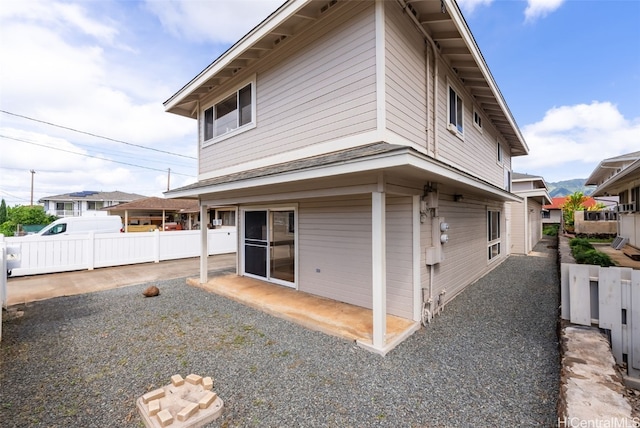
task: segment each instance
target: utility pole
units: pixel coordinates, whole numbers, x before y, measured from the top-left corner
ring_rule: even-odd
[[[167,191],[171,190],[170,189],[170,173],[171,169],[169,167],[168,169],[167,186]]]
[[[33,206],[33,202],[34,184],[34,175],[36,172],[36,171],[32,169],[30,170],[31,176],[31,196],[30,205]]]

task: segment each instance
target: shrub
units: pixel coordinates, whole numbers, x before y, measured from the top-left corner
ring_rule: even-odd
[[[552,236],[556,236],[558,235],[559,225],[548,225],[543,228],[543,235]]]
[[[614,263],[608,255],[597,250],[593,246],[586,238],[574,238],[569,241],[569,245],[573,256],[577,263],[582,264],[598,265],[604,267],[614,266]]]
[[[604,267],[615,266],[611,259],[607,254],[601,252],[594,249],[589,249],[584,251],[579,251],[574,254],[574,259],[575,257],[577,263],[583,264],[598,265]]]
[[[594,248],[587,238],[574,238],[569,241],[569,245],[573,250],[575,247],[579,247],[587,249],[592,249]]]

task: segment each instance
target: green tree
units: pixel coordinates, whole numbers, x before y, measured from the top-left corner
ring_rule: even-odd
[[[577,191],[567,197],[564,204],[562,206],[563,216],[563,220],[565,227],[565,229],[571,232],[573,231],[574,223],[574,211],[584,211],[585,209],[584,204],[588,197],[584,195],[584,193],[580,191]]]
[[[47,225],[56,219],[56,217],[46,214],[42,206],[19,206],[7,207],[7,219],[0,226],[0,233],[6,236],[13,236],[18,225]]]
[[[2,199],[0,203],[0,225],[7,221],[7,209],[6,204],[4,199]]]

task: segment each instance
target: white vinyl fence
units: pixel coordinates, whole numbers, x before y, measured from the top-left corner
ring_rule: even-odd
[[[161,232],[157,230],[153,232],[129,233],[114,233],[55,236],[32,236],[0,238],[7,247],[7,259],[12,276],[17,276],[92,269],[102,267],[115,266],[193,257],[200,256],[200,230]],[[208,255],[231,253],[236,251],[237,235],[236,228],[208,229]]]
[[[640,271],[627,268],[611,267],[607,268],[591,265],[582,265],[561,263],[561,294],[562,318],[576,324],[589,326],[594,325],[610,331],[612,351],[617,363],[627,362],[628,375],[640,379]]]

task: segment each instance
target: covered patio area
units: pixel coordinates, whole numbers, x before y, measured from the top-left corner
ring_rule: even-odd
[[[210,277],[206,283],[200,283],[198,278],[187,278],[188,285],[196,286],[275,316],[301,325],[306,328],[352,341],[363,347],[379,353],[373,346],[373,312],[369,309],[344,303],[259,280],[226,272]],[[419,322],[387,314],[386,321],[385,349],[390,350],[420,328]]]

